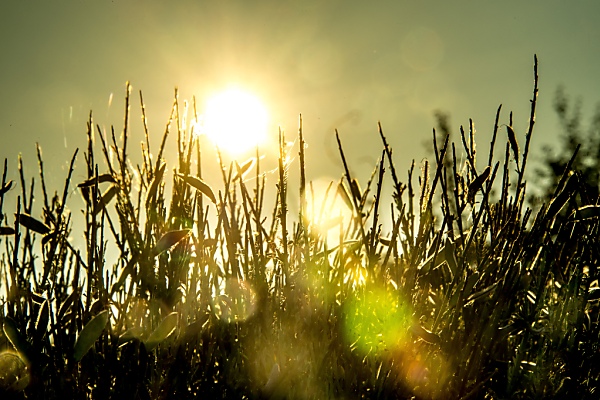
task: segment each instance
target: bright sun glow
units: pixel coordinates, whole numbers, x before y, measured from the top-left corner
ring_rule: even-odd
[[[246,151],[265,141],[267,132],[268,115],[266,109],[259,99],[251,94],[237,89],[229,89],[214,96],[207,103],[203,119],[203,127],[202,132],[221,149],[236,154]]]

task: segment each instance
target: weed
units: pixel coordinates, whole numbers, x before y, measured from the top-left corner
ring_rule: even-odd
[[[300,200],[298,216],[290,214],[288,171],[291,167],[284,135],[280,132],[275,196],[264,195],[271,192],[259,155],[241,164],[221,165],[222,188],[202,178],[202,146],[186,118],[196,118],[196,111],[180,105],[177,95],[156,159],[152,155],[143,99],[140,93],[145,138],[141,148],[142,164],[133,168],[129,154],[130,88],[127,84],[124,125],[119,137],[95,125],[91,114],[87,125],[86,179],[74,186],[75,151],[61,196],[47,192],[41,152],[38,158],[43,205],[40,215],[33,211],[34,181],[27,187],[23,163],[19,163],[20,188],[14,221],[4,215],[11,186],[5,161],[0,193],[0,238],[4,246],[0,266],[3,295],[1,299],[0,385],[6,394],[19,398],[416,398],[595,398],[600,381],[598,233],[600,222],[596,203],[584,205],[560,225],[554,221],[566,202],[581,189],[576,171],[567,170],[552,199],[535,212],[525,204],[527,158],[534,126],[538,87],[536,58],[530,121],[520,152],[510,114],[503,158],[496,160],[493,150],[500,133],[501,106],[497,113],[486,166],[477,167],[473,122],[466,133],[461,126],[459,144],[451,142],[449,130],[440,138],[434,133],[434,161],[423,163],[417,187],[413,183],[414,161],[404,183],[400,180],[391,149],[381,126],[382,153],[370,179],[362,189],[347,165],[339,132],[335,132],[343,168],[342,179],[319,194],[305,176],[305,143],[300,119],[299,142]],[[85,199],[83,224],[74,226],[66,202],[73,185]],[[381,193],[387,168],[394,192],[389,206],[392,232],[382,233],[381,212],[387,208]],[[177,139],[177,158],[174,166],[166,159],[165,142],[174,133]],[[85,245],[76,248],[68,239],[73,230],[83,231]]]

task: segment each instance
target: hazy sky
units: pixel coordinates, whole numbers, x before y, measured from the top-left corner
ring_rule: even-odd
[[[533,55],[537,53],[540,63],[540,98],[535,146],[555,140],[557,132],[552,103],[557,86],[563,85],[570,96],[583,98],[587,117],[600,98],[600,1],[346,1],[147,1],[3,0],[0,5],[0,159],[9,158],[12,179],[16,178],[16,158],[20,151],[29,163],[35,162],[35,141],[42,146],[49,176],[63,180],[69,158],[76,147],[83,147],[89,110],[93,110],[96,124],[121,128],[126,80],[133,82],[133,141],[140,141],[138,89],[144,91],[152,138],[156,147],[167,121],[174,88],[179,86],[181,99],[196,97],[200,108],[208,94],[234,84],[253,92],[265,102],[271,115],[273,139],[279,126],[291,137],[296,134],[298,115],[303,114],[311,179],[322,173],[337,179],[341,174],[332,132],[337,126],[354,169],[367,176],[381,152],[375,124],[380,120],[392,144],[399,168],[408,168],[413,157],[418,163],[427,153],[425,143],[430,140],[435,109],[450,113],[453,132],[473,118],[485,153],[498,104],[503,103],[502,123],[508,123],[508,111],[515,111],[515,125],[522,138],[526,124],[531,96]],[[76,176],[83,177],[83,153]],[[28,164],[30,177],[36,170],[34,164]]]

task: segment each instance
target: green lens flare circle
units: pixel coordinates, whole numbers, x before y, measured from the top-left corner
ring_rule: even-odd
[[[346,307],[345,314],[344,334],[347,341],[351,344],[352,348],[365,354],[374,353],[378,354],[405,346],[409,338],[409,330],[411,325],[412,313],[407,303],[402,298],[383,289],[367,289],[356,294],[349,302]]]

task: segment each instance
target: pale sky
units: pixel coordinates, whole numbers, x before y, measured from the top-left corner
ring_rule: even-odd
[[[12,180],[17,178],[16,162],[19,151],[24,154],[29,176],[35,174],[35,142],[42,144],[47,172],[58,184],[64,179],[69,158],[76,147],[80,147],[78,179],[84,178],[83,155],[87,117],[93,109],[96,124],[121,128],[126,80],[133,84],[132,142],[140,142],[138,90],[144,91],[153,143],[156,149],[168,118],[174,88],[179,87],[181,100],[196,96],[200,109],[208,95],[235,84],[261,97],[270,114],[273,141],[280,126],[292,140],[296,134],[299,113],[303,115],[310,179],[325,175],[337,179],[342,175],[332,130],[338,127],[352,168],[365,180],[382,151],[375,125],[380,120],[394,150],[399,170],[407,170],[413,157],[418,164],[427,153],[426,146],[435,123],[434,112],[439,109],[450,114],[453,133],[474,118],[481,152],[486,152],[496,110],[503,103],[502,123],[508,123],[508,112],[513,110],[517,133],[524,137],[532,89],[533,54],[537,53],[540,64],[540,99],[533,147],[556,141],[556,117],[551,107],[557,87],[562,84],[571,98],[582,97],[587,117],[600,99],[600,1],[323,1],[103,1],[63,0],[29,1],[4,0],[0,5],[0,159],[8,158]]]

